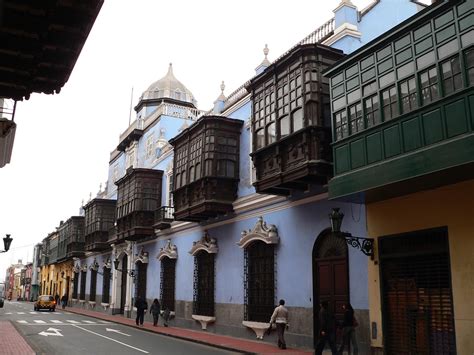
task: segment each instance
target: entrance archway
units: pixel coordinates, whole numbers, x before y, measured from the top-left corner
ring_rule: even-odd
[[[343,317],[343,313],[342,304],[349,302],[348,250],[346,242],[343,238],[338,238],[332,233],[330,229],[326,229],[317,237],[313,249],[313,316],[314,324],[313,328],[315,345],[319,337],[319,317],[320,303],[323,301],[328,301],[329,308],[334,314],[337,321],[342,321]]]

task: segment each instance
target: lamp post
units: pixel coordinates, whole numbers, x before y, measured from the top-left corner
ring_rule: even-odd
[[[338,210],[340,208],[333,208],[329,216],[331,224],[332,233],[337,237],[342,238],[351,246],[362,251],[365,255],[370,256],[373,261],[374,255],[374,251],[373,247],[374,243],[374,239],[370,238],[357,237],[352,235],[351,233],[345,232],[340,231],[344,214]]]
[[[7,252],[10,248],[11,242],[12,244],[12,239],[10,235],[11,234],[6,234],[6,237],[3,238],[4,244],[4,250],[0,251],[0,253],[2,253]]]

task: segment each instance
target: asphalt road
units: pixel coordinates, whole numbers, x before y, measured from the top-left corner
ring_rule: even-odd
[[[137,354],[190,354],[194,355],[205,354],[238,354],[228,351],[149,332],[135,328],[71,313],[66,311],[59,310],[55,312],[43,311],[34,312],[33,303],[25,302],[11,302],[5,301],[5,306],[0,311],[0,320],[10,320],[31,346],[39,354],[95,355],[104,354],[122,355]]]

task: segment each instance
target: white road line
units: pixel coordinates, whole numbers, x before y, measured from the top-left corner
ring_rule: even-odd
[[[102,337],[120,344],[138,351],[148,354],[149,352],[142,349],[137,348],[122,342],[109,337],[103,335],[92,331],[76,325],[72,325],[75,327],[81,329],[85,331],[96,335]]]
[[[17,312],[17,314],[22,315],[26,314],[24,313],[26,312]]]
[[[59,320],[51,320],[52,323],[62,324],[63,322]]]
[[[32,314],[38,314],[38,312],[37,312],[36,312],[33,311],[28,313]]]
[[[5,315],[11,315],[13,313],[11,312],[6,312]]]
[[[99,320],[100,323],[109,324],[111,324],[111,322],[102,320]]]
[[[42,320],[34,320],[35,323],[41,324],[45,324],[46,322]]]
[[[17,322],[22,324],[26,324],[29,323],[25,320],[19,320]]]
[[[83,320],[84,323],[92,324],[96,324],[96,322],[94,321],[87,320]]]
[[[66,322],[74,324],[80,324],[80,322],[73,320],[66,320]]]

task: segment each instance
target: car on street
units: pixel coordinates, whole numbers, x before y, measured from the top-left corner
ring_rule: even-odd
[[[54,312],[56,307],[56,302],[53,296],[51,295],[40,295],[34,305],[34,311],[38,311],[42,309],[47,309]]]

